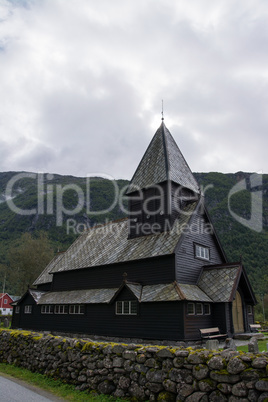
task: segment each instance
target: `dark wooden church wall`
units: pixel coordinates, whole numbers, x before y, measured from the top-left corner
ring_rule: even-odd
[[[127,281],[137,282],[146,285],[165,283],[170,283],[175,280],[175,259],[173,254],[168,256],[151,258],[129,262],[98,267],[94,267],[77,270],[61,272],[54,274],[53,283],[53,291],[72,290],[94,288],[115,288],[120,286],[123,280],[123,274],[127,273]]]
[[[92,335],[124,337],[147,339],[160,339],[178,340],[183,338],[183,315],[181,307],[182,303],[170,302],[161,302],[157,303],[144,303],[139,305],[139,311],[138,315],[115,315],[115,303],[111,304],[92,304],[86,305],[86,313],[82,315],[58,314],[40,314],[41,306],[36,305],[31,315],[22,314],[20,324],[24,329],[52,331],[76,333],[82,333]],[[14,328],[18,327],[14,322]]]
[[[198,200],[198,196],[193,192],[192,191],[177,184],[173,182],[170,183],[166,185],[169,185],[171,197],[170,202],[171,202],[170,209],[171,214],[170,221],[172,225],[186,205],[187,204],[191,203]]]
[[[200,329],[207,328],[211,328],[213,325],[213,307],[211,304],[212,312],[211,310],[211,315],[187,315],[186,310],[187,312],[187,303],[184,303],[184,320],[185,318],[184,339],[187,340],[196,340],[200,339]]]
[[[39,309],[39,308],[33,298],[30,294],[27,294],[23,300],[20,304],[20,311],[19,313],[13,312],[12,319],[12,328],[18,328],[22,327],[24,329],[29,329],[34,328],[36,319],[38,319],[39,313],[38,315]],[[24,313],[24,309],[26,305],[31,305],[32,307],[32,313],[30,314],[26,314]],[[13,308],[16,309],[16,307]]]
[[[141,236],[145,231],[146,234],[153,233],[159,233],[170,229],[170,224],[166,225],[166,221],[170,222],[170,199],[168,196],[168,182],[167,181],[142,190],[142,193],[134,192],[129,195],[130,227],[129,238],[133,238]],[[144,232],[142,232],[141,228],[143,224]]]
[[[42,284],[37,285],[38,290],[49,291],[51,291],[52,286],[52,282],[48,283]],[[52,279],[52,276],[51,277]]]
[[[213,327],[219,327],[221,334],[226,334],[224,333],[230,334],[232,330],[231,313],[229,303],[215,303],[212,310],[213,314]]]
[[[217,245],[216,239],[214,235],[206,232],[208,222],[200,212],[193,215],[193,216],[187,228],[187,233],[182,242],[176,251],[176,280],[180,283],[196,284],[199,277],[202,266],[210,264],[219,264],[224,262]],[[199,259],[195,257],[195,243],[209,248],[210,256],[210,260]]]

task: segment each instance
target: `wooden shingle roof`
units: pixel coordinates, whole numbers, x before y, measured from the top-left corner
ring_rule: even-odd
[[[227,266],[205,267],[202,273],[198,282],[198,286],[215,302],[231,302],[233,298],[238,282],[241,272],[242,267],[238,264],[233,266]]]
[[[116,222],[112,222],[102,226],[96,227],[84,233],[70,246],[68,250],[57,259],[54,259],[34,283],[34,285],[42,284],[52,280],[49,272],[53,273],[90,267],[100,266],[158,256],[172,254],[183,232],[193,213],[196,211],[198,203],[195,202],[186,206],[184,210],[175,222],[171,230],[164,232],[131,239],[128,239],[128,219],[124,219]]]
[[[181,292],[185,290],[185,286],[181,284],[177,284],[173,282],[168,284],[159,284],[143,286],[139,284],[135,284],[127,283],[126,286],[133,291],[133,288],[138,301],[142,303],[151,302],[164,302],[188,300],[211,301],[203,292],[194,285],[188,285],[193,291],[188,290],[187,296]],[[43,292],[36,302],[40,305],[47,304],[96,304],[109,303],[114,300],[120,289],[112,288],[103,288],[101,289],[91,289],[55,292]],[[195,298],[192,297],[194,293]]]
[[[199,186],[181,152],[171,134],[162,121],[162,123],[155,134],[134,174],[126,193],[128,194],[139,189],[143,189],[165,181],[170,180],[182,186],[190,189],[198,194],[200,193]]]

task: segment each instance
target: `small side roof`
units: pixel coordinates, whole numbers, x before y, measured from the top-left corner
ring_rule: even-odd
[[[41,297],[41,296],[45,294],[45,291],[41,291],[34,289],[28,289],[22,296],[12,303],[10,303],[14,306],[19,305],[29,293],[37,304]]]
[[[38,300],[37,304],[81,304],[104,303],[108,303],[114,295],[117,289],[87,289],[85,290],[64,291],[58,292],[48,292],[42,295],[42,297]]]
[[[238,263],[229,263],[225,264],[212,266],[205,266],[202,271],[198,283],[198,287],[204,291],[214,302],[232,302],[235,297],[236,291],[239,285],[240,280],[243,279],[244,281],[244,287],[243,291],[248,293],[253,302],[253,303],[257,303],[255,297],[242,264]]]
[[[117,297],[121,290],[125,287],[129,289],[132,292],[139,302],[143,303],[150,302],[160,302],[181,301],[186,300],[193,301],[212,302],[212,300],[200,289],[195,285],[191,285],[179,284],[175,282],[166,284],[159,284],[142,286],[141,284],[136,283],[124,282],[119,288],[103,289],[91,289],[55,292],[50,291],[48,292],[43,292],[37,301],[37,305],[50,304],[87,304],[112,303]]]

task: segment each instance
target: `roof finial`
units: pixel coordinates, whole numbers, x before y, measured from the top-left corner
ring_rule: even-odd
[[[164,121],[164,117],[163,104],[163,98],[162,101],[162,113],[161,111],[162,116],[161,120]]]
[[[127,274],[125,271],[123,274],[123,281],[126,282],[127,282]]]

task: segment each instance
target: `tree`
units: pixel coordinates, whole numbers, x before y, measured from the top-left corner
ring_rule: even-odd
[[[53,257],[53,250],[46,233],[41,231],[35,238],[29,233],[23,234],[18,241],[14,242],[10,248],[8,254],[9,265],[8,270],[8,275],[9,283],[12,284],[13,293],[17,295],[21,295],[26,291],[28,286],[31,285]]]

